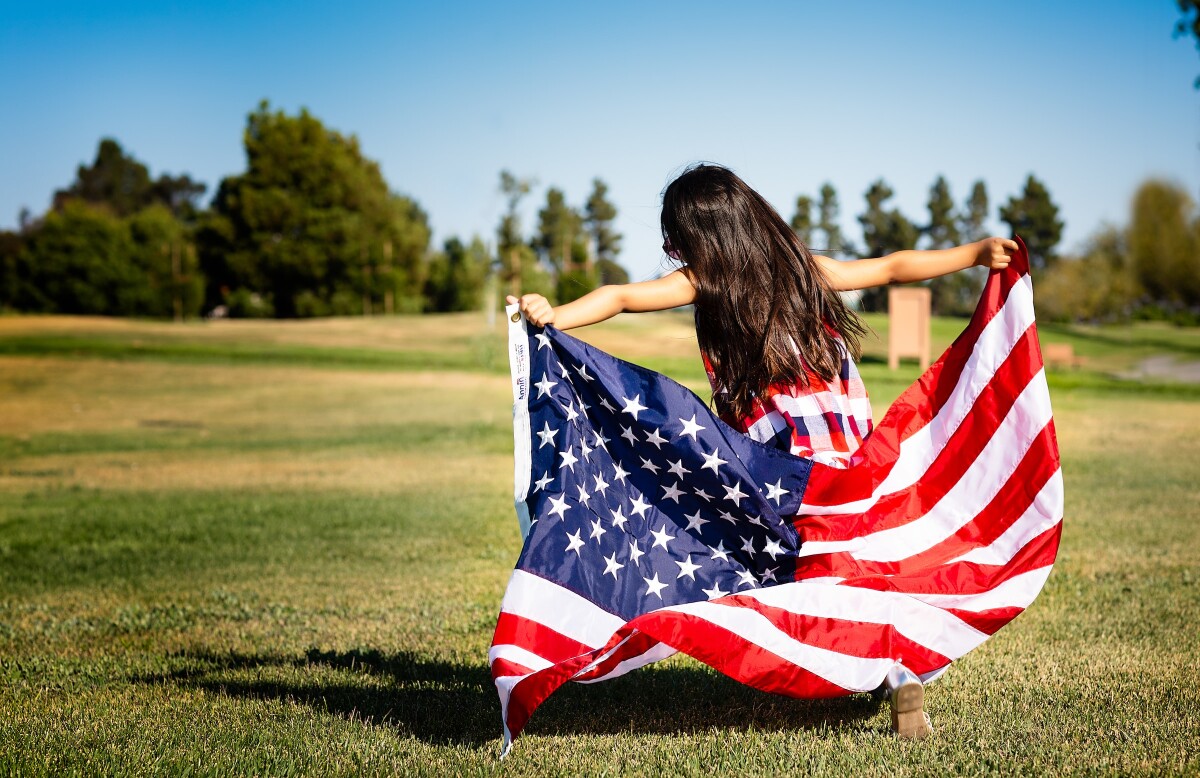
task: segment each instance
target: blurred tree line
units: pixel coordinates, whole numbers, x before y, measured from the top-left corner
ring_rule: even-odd
[[[1051,320],[1120,321],[1132,319],[1160,319],[1183,325],[1200,325],[1200,212],[1187,192],[1176,184],[1161,180],[1146,180],[1132,198],[1127,226],[1105,225],[1094,233],[1077,256],[1066,257],[1046,274],[1039,288],[1039,314]]]
[[[928,192],[926,220],[914,220],[889,204],[896,193],[882,178],[872,183],[864,194],[865,211],[856,217],[861,226],[864,244],[861,250],[843,238],[837,219],[840,209],[837,192],[831,183],[823,183],[816,200],[806,195],[798,196],[791,225],[802,241],[817,253],[829,253],[842,258],[881,256],[903,250],[919,249],[943,249],[986,238],[990,202],[985,182],[976,180],[961,207],[955,204],[948,182],[939,174]],[[1011,233],[1021,235],[1028,247],[1033,268],[1040,273],[1058,261],[1057,246],[1064,225],[1045,185],[1034,176],[1029,175],[1020,194],[1011,197],[999,210],[1001,220],[1009,225]],[[983,268],[974,268],[926,282],[931,289],[933,311],[942,315],[971,315],[987,274]],[[861,306],[868,311],[886,311],[886,286],[862,291]],[[814,206],[818,218],[813,219]]]
[[[78,167],[74,182],[54,194],[50,211],[36,218],[23,211],[17,231],[0,232],[0,309],[36,312],[187,318],[201,313],[242,317],[292,317],[471,310],[498,303],[505,293],[540,292],[556,303],[573,300],[602,284],[628,282],[628,274],[617,262],[622,240],[606,184],[597,177],[583,203],[572,205],[561,188],[550,186],[528,234],[521,222],[522,205],[538,184],[502,170],[498,187],[505,203],[492,247],[475,235],[469,242],[453,236],[433,251],[428,217],[414,199],[390,190],[377,163],[364,157],[357,139],[329,129],[306,111],[290,117],[263,102],[249,115],[244,134],[246,171],[222,179],[207,209],[199,203],[207,188],[187,175],[155,177],[113,139],[101,140],[93,163]],[[1030,174],[1021,191],[998,208],[999,219],[1026,241],[1039,285],[1039,306],[1049,319],[1111,320],[1140,316],[1195,322],[1200,311],[1200,218],[1188,193],[1168,182],[1148,181],[1136,192],[1127,228],[1105,227],[1091,237],[1080,256],[1059,257],[1063,222],[1045,184]],[[943,248],[985,237],[991,205],[985,182],[977,180],[959,205],[942,175],[930,185],[924,219],[911,219],[891,204],[895,191],[881,178],[865,191],[861,249],[842,235],[838,193],[831,183],[797,199],[791,227],[815,251],[843,257],[876,256],[911,248]],[[935,313],[963,316],[973,311],[986,271],[975,269],[930,281]],[[862,295],[866,310],[884,310],[887,290],[877,288]]]
[[[617,212],[599,178],[582,210],[568,206],[561,190],[550,188],[535,236],[522,238],[516,208],[530,185],[502,174],[510,205],[500,226],[496,257],[481,239],[447,238],[440,251],[431,251],[429,219],[414,199],[391,191],[377,163],[364,157],[356,137],[333,132],[305,110],[291,117],[263,102],[249,117],[243,137],[247,170],[222,180],[208,208],[199,203],[207,188],[186,175],[152,178],[148,169],[112,139],[101,140],[93,164],[79,166],[74,183],[55,193],[50,211],[38,218],[22,213],[18,230],[0,232],[0,309],[35,312],[187,318],[203,313],[241,317],[295,317],[478,309],[502,291],[488,280],[499,274],[507,280],[529,277],[554,300],[574,299],[600,283],[628,280],[616,259],[622,238],[612,228]]]

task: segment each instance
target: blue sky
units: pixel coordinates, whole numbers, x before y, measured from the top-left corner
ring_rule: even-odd
[[[501,168],[540,182],[525,210],[527,231],[549,184],[580,205],[597,175],[609,184],[626,242],[621,259],[637,278],[651,277],[663,261],[657,224],[661,188],[686,163],[705,158],[731,166],[790,218],[796,196],[831,180],[841,195],[844,229],[856,241],[864,190],[881,175],[897,192],[896,204],[915,221],[924,218],[928,187],[940,172],[961,202],[977,177],[986,180],[994,206],[1018,191],[1030,171],[1046,182],[1067,223],[1064,248],[1077,247],[1102,221],[1123,222],[1133,188],[1148,175],[1173,178],[1194,194],[1200,191],[1200,93],[1191,88],[1200,60],[1192,41],[1171,38],[1178,14],[1174,0],[1111,2],[784,2],[590,3],[73,2],[0,0],[0,149],[0,227],[13,227],[21,206],[44,212],[54,190],[70,183],[77,165],[91,160],[100,137],[112,135],[154,172],[189,173],[210,185],[245,168],[240,136],[247,115],[262,98],[291,113],[305,106],[331,128],[356,135],[394,188],[416,198],[429,214],[438,241],[453,234],[491,238],[503,204],[496,185]]]

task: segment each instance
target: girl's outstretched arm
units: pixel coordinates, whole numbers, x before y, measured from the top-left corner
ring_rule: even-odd
[[[992,237],[973,243],[948,249],[919,251],[915,250],[902,251],[879,258],[842,262],[819,256],[814,257],[835,290],[841,291],[862,289],[894,283],[904,283],[927,280],[977,265],[995,269],[1006,268],[1018,246],[1014,240]]]
[[[544,296],[536,294],[522,295],[519,299],[511,295],[506,298],[509,304],[520,304],[520,309],[530,321],[539,326],[551,324],[561,330],[584,326],[606,320],[621,312],[642,312],[668,309],[692,303],[695,298],[695,289],[683,270],[677,270],[659,279],[628,284],[603,286],[571,302],[558,306],[551,306]]]

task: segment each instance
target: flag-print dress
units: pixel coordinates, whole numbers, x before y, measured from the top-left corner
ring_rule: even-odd
[[[759,442],[838,468],[846,468],[873,427],[873,416],[865,385],[843,341],[837,336],[836,341],[842,355],[841,368],[829,381],[811,371],[806,375],[807,383],[773,384],[762,397],[756,399],[749,416],[738,420],[728,413],[721,413],[722,420]],[[704,365],[715,395],[724,393],[705,354]]]

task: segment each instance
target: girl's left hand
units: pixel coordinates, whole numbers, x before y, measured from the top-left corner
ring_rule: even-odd
[[[996,270],[1006,268],[1011,261],[1013,254],[1020,248],[1014,240],[996,237],[990,237],[977,242],[977,255],[974,264]]]

